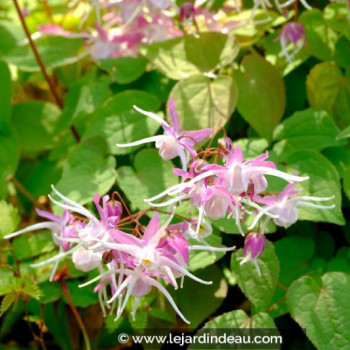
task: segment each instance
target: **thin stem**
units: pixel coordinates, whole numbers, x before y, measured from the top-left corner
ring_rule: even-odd
[[[56,91],[54,83],[48,74],[45,66],[31,36],[18,2],[17,0],[13,0],[16,10],[21,22],[24,31],[26,35],[33,53],[38,64],[44,77],[48,84],[51,92],[55,100],[57,105],[62,109],[63,105],[63,101],[62,100]],[[75,127],[72,125],[70,128],[73,135],[78,143],[80,141],[80,137]]]
[[[23,185],[12,175],[9,175],[7,179],[7,180],[12,182],[16,189],[25,197],[32,203],[37,207],[41,209],[45,209],[45,208],[31,193],[27,191]]]
[[[65,296],[71,309],[80,328],[82,332],[85,344],[85,350],[91,350],[91,347],[88,335],[84,324],[78,311],[73,302],[69,291],[67,287],[66,282],[64,278],[63,277],[60,281],[63,293]]]

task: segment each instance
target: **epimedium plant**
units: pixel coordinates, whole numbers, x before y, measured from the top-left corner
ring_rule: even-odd
[[[349,51],[350,29],[348,3],[341,2],[309,4],[303,1],[241,3],[234,1],[162,1],[150,0],[45,2],[39,6],[34,2],[5,1],[0,10],[0,69],[1,83],[0,154],[1,280],[1,316],[0,340],[12,339],[12,326],[25,321],[40,347],[52,341],[65,350],[77,347],[79,338],[69,330],[77,323],[83,335],[85,347],[107,347],[118,343],[113,335],[121,328],[139,332],[148,327],[171,331],[171,327],[184,327],[193,332],[203,327],[248,328],[291,328],[300,336],[290,348],[345,349],[350,343],[347,327],[350,317],[347,296],[350,282],[349,239],[344,213],[348,211],[350,158],[348,145],[350,112]],[[306,331],[305,338],[293,321]]]

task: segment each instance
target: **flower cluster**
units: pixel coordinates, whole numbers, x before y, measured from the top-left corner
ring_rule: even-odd
[[[171,187],[154,197],[145,200],[151,205],[149,209],[132,215],[123,202],[105,195],[102,200],[97,193],[93,199],[98,215],[94,214],[79,204],[64,196],[52,186],[55,197],[49,196],[51,202],[64,209],[62,217],[38,209],[36,214],[48,220],[10,234],[4,238],[9,239],[27,232],[42,229],[49,229],[55,242],[59,248],[58,255],[33,265],[37,267],[53,263],[52,281],[62,259],[70,256],[76,268],[85,272],[97,269],[98,276],[80,286],[83,287],[96,282],[95,290],[98,294],[102,310],[106,315],[106,308],[116,312],[116,319],[121,316],[131,295],[134,299],[133,316],[136,311],[141,297],[149,293],[153,286],[162,292],[184,322],[188,322],[165,287],[165,283],[177,289],[179,280],[182,288],[184,278],[188,277],[200,283],[207,284],[212,283],[198,278],[189,271],[189,254],[190,250],[231,251],[235,247],[212,247],[204,239],[213,232],[209,221],[224,218],[232,218],[241,234],[245,236],[244,256],[242,263],[252,261],[259,272],[258,259],[265,247],[264,231],[269,220],[273,220],[276,225],[287,227],[296,222],[298,215],[297,206],[327,209],[335,205],[322,206],[314,203],[333,199],[304,196],[299,196],[299,191],[294,188],[298,182],[306,181],[309,177],[293,175],[278,170],[273,162],[267,160],[268,152],[250,160],[244,160],[241,148],[233,146],[232,142],[226,135],[218,140],[218,147],[211,146],[214,135],[212,128],[195,131],[182,131],[174,100],[169,100],[170,125],[156,114],[136,108],[139,112],[159,123],[164,130],[164,134],[120,146],[130,146],[155,141],[161,157],[166,161],[179,156],[182,166],[173,170],[181,179],[178,184]],[[266,192],[268,184],[267,176],[274,176],[284,180],[288,183],[285,189],[277,195]],[[176,215],[176,205],[181,205],[185,201],[189,201],[198,212],[198,217],[185,217]],[[169,207],[166,222],[161,222],[157,207]],[[246,235],[241,224],[249,214],[254,218]],[[145,227],[140,224],[139,219],[152,211],[156,211]],[[207,148],[203,150],[200,143],[209,136],[213,136]],[[263,217],[264,223],[257,232],[251,232]],[[174,216],[181,217],[180,221],[173,223]]]
[[[252,9],[243,9],[239,1],[228,1],[219,12],[212,12],[209,6],[205,7],[206,1],[184,2],[179,8],[173,0],[92,0],[81,21],[79,33],[67,31],[57,24],[48,24],[39,26],[38,32],[33,35],[33,39],[46,35],[63,36],[69,38],[81,38],[85,40],[85,49],[80,57],[91,56],[93,60],[98,60],[126,56],[135,56],[139,54],[139,46],[167,40],[188,34],[198,36],[198,33],[207,31],[231,34],[237,29],[250,25],[257,25],[272,21],[272,17],[266,11],[276,8],[282,15],[288,6],[292,5],[297,0],[291,0],[281,3],[276,0],[274,4],[267,0],[254,0]],[[295,22],[290,22],[285,25],[277,39],[281,44],[281,53],[290,62],[306,43],[304,30],[302,24]],[[75,0],[70,3],[70,11],[79,7],[79,2]],[[311,9],[305,0],[301,0],[304,8]],[[243,10],[247,10],[248,16],[238,16]],[[254,19],[259,18],[261,9],[265,14],[261,19]],[[287,47],[291,42],[292,48]]]

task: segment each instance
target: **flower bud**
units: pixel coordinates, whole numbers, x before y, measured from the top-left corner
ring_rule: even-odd
[[[178,156],[179,154],[179,146],[175,138],[171,136],[166,136],[165,134],[162,138],[156,141],[156,146],[159,150],[159,153],[161,157],[165,160],[169,160],[174,158]]]
[[[265,236],[262,234],[254,232],[251,232],[246,236],[244,246],[244,256],[248,256],[250,253],[250,257],[251,259],[255,259],[257,258],[261,255],[265,248],[266,244]]]
[[[116,201],[108,201],[106,204],[105,210],[108,223],[108,227],[114,228],[117,224],[122,214],[122,206],[120,202]]]
[[[86,272],[90,271],[95,268],[100,264],[100,256],[92,251],[82,248],[75,251],[72,255],[72,259],[74,264],[77,269]]]
[[[206,216],[211,219],[215,220],[226,217],[227,211],[230,205],[230,201],[228,197],[219,192],[217,192],[213,194],[213,196],[204,204],[204,208]]]
[[[193,3],[189,2],[186,2],[182,4],[180,8],[180,22],[182,23],[193,19],[195,11],[195,9]]]
[[[226,156],[232,151],[233,145],[232,141],[229,137],[225,136],[226,137],[219,138],[218,141],[218,148],[224,152],[221,153],[225,156]]]

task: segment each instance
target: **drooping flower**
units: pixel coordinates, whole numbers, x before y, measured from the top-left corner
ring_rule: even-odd
[[[158,122],[164,130],[164,134],[150,137],[126,144],[117,144],[118,147],[129,147],[147,143],[150,142],[156,142],[156,147],[159,151],[160,156],[165,160],[169,160],[179,156],[182,163],[183,170],[187,170],[188,154],[195,156],[197,153],[194,146],[212,134],[213,130],[211,129],[204,129],[196,131],[181,131],[178,114],[175,108],[175,100],[169,100],[168,108],[169,108],[172,125],[170,125],[156,114],[151,112],[147,112],[135,106],[134,107],[137,111]]]
[[[190,24],[193,20],[195,12],[195,8],[193,3],[189,2],[184,2],[180,7],[180,16],[179,18],[180,22],[185,23],[185,24],[189,22]]]
[[[301,190],[295,190],[296,183],[291,183],[285,187],[285,189],[277,196],[267,196],[263,197],[257,196],[255,200],[260,203],[265,204],[265,208],[267,211],[275,216],[273,220],[276,225],[287,228],[296,222],[298,218],[298,207],[307,207],[319,209],[331,209],[335,207],[335,205],[319,205],[312,202],[321,202],[333,200],[335,196],[327,197],[301,196],[296,196]],[[252,229],[263,214],[263,212],[259,213],[250,227]]]
[[[145,200],[154,206],[158,207],[170,205],[183,200],[189,199],[193,205],[197,207],[199,211],[198,224],[198,230],[205,212],[213,218],[223,217],[224,213],[229,212],[234,218],[238,229],[243,236],[244,234],[240,223],[241,219],[242,205],[247,205],[258,211],[260,215],[264,214],[276,218],[277,216],[255,203],[252,198],[266,189],[267,185],[266,175],[270,175],[282,178],[287,181],[303,181],[308,179],[308,177],[300,177],[288,174],[278,170],[273,162],[267,161],[268,152],[254,159],[245,161],[240,147],[234,147],[225,159],[225,165],[211,164],[204,165],[201,169],[201,173],[196,176],[181,174],[186,178],[193,176],[189,181],[173,186],[153,197]],[[166,195],[179,195],[167,201],[159,203],[154,203],[154,201]]]
[[[264,250],[266,245],[265,235],[255,232],[250,232],[245,238],[243,253],[244,257],[242,258],[238,258],[241,260],[241,264],[243,264],[249,261],[251,261],[254,265],[257,271],[259,276],[261,275],[261,271],[259,266],[257,260]]]
[[[306,41],[305,31],[303,25],[297,22],[290,22],[285,25],[282,30],[279,36],[275,40],[279,40],[281,45],[281,51],[283,56],[285,56],[288,62],[291,62],[297,54],[303,47],[305,45]]]
[[[161,278],[170,283],[177,289],[176,277],[186,276],[198,282],[205,284],[211,284],[211,282],[204,281],[191,274],[186,268],[188,260],[188,250],[192,248],[193,250],[203,249],[208,250],[207,247],[195,246],[190,247],[187,241],[183,237],[183,232],[186,228],[185,224],[169,225],[172,218],[172,215],[162,227],[160,224],[159,214],[155,214],[146,228],[142,238],[138,238],[120,231],[116,232],[113,237],[116,243],[111,243],[106,241],[100,242],[105,248],[121,252],[129,257],[124,262],[124,267],[116,270],[112,269],[92,280],[87,284],[95,282],[98,279],[118,272],[126,276],[126,278],[113,293],[113,295],[108,302],[111,303],[116,299],[121,297],[121,293],[125,290],[125,295],[121,306],[118,311],[116,318],[119,318],[125,307],[130,296],[134,296],[135,300],[134,310],[136,310],[140,297],[146,294],[150,291],[152,286],[156,287],[164,294],[180,317],[187,323],[189,323],[177,307],[173,299],[163,286],[155,278]],[[233,248],[211,248],[214,250],[227,251]]]

